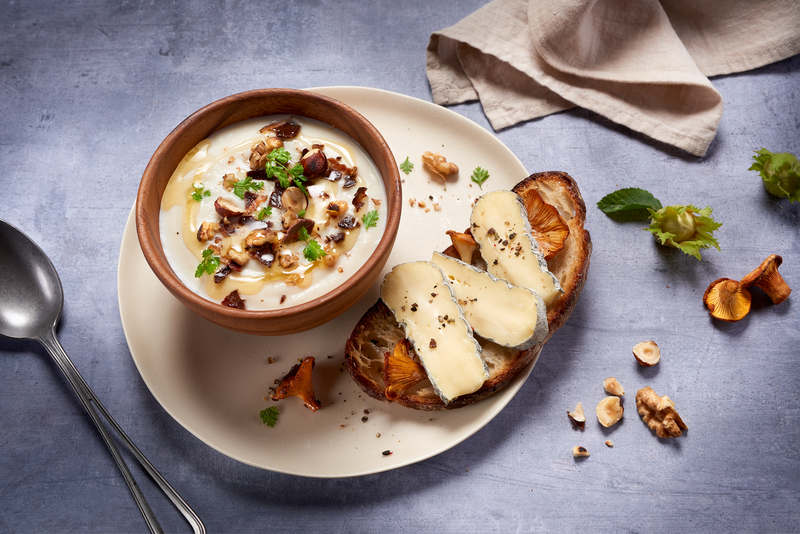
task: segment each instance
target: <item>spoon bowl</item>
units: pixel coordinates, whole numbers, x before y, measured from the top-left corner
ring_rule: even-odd
[[[0,257],[0,275],[4,279],[0,285],[0,334],[13,338],[25,338],[34,339],[44,334],[58,322],[63,306],[63,292],[59,277],[52,264],[44,255],[40,248],[17,229],[0,220],[0,243],[4,252]]]
[[[43,250],[21,231],[0,219],[0,290],[0,335],[20,339],[35,339],[42,344],[62,371],[95,424],[127,483],[151,531],[155,533],[163,532],[153,512],[129,470],[99,415],[98,410],[144,468],[190,523],[195,533],[206,533],[205,527],[199,518],[140,451],[111,416],[85,381],[56,338],[55,329],[63,308],[63,291],[60,279],[55,268]]]

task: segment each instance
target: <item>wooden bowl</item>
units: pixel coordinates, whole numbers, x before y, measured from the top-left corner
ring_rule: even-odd
[[[261,335],[286,335],[311,329],[333,319],[359,300],[380,274],[391,252],[399,226],[402,199],[399,170],[390,148],[376,128],[354,109],[331,98],[308,91],[289,89],[261,89],[229,96],[206,106],[191,115],[175,128],[158,147],[145,170],[139,187],[135,209],[137,234],[144,257],[159,280],[176,298],[194,312],[213,323],[238,332]],[[373,160],[382,178],[386,190],[387,218],[385,231],[376,248],[364,265],[341,285],[324,295],[306,303],[278,310],[259,311],[230,308],[203,298],[186,287],[172,269],[163,250],[159,228],[161,200],[168,181],[182,159],[195,145],[217,130],[244,120],[270,114],[292,114],[322,121],[349,135],[363,147]]]

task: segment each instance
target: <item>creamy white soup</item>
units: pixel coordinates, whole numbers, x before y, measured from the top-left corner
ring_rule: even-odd
[[[385,188],[373,161],[359,144],[342,132],[321,122],[302,117],[277,115],[251,119],[219,130],[193,148],[182,160],[168,183],[161,203],[160,228],[162,243],[171,267],[189,289],[201,296],[224,305],[252,310],[273,310],[308,302],[338,287],[367,261],[383,234],[386,217]]]

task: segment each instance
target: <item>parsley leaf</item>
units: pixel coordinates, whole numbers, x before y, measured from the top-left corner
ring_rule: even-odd
[[[268,408],[263,410],[259,414],[264,424],[270,427],[274,427],[276,425],[279,413],[279,412],[276,406],[272,406]]]
[[[193,184],[194,191],[191,194],[191,198],[199,203],[203,197],[210,197],[211,192],[205,189],[203,184]]]
[[[327,256],[327,254],[320,244],[315,240],[309,240],[307,246],[303,249],[303,253],[306,259],[311,262],[315,261],[323,257]]]
[[[662,206],[661,202],[646,190],[638,188],[624,188],[609,194],[602,198],[597,204],[598,208],[606,214],[619,221],[628,221],[645,220],[650,217],[650,213],[647,209],[660,210]]]
[[[258,181],[254,181],[248,176],[241,180],[235,183],[233,193],[238,197],[242,199],[244,198],[244,193],[249,190],[255,190],[253,191],[261,190],[264,184]]]
[[[362,221],[366,229],[377,226],[377,222],[379,218],[378,212],[377,210],[373,210],[362,216]]]
[[[270,217],[272,214],[272,206],[268,206],[263,208],[257,213],[256,218],[256,219],[261,220],[265,218]]]
[[[298,232],[298,238],[303,241],[307,242],[311,240],[310,236],[307,230],[304,226],[301,226]]]
[[[220,257],[213,256],[213,252],[210,248],[202,251],[202,256],[203,258],[199,264],[195,272],[195,277],[200,278],[204,273],[210,275],[215,273],[220,264]]]
[[[404,162],[402,162],[399,166],[402,172],[404,172],[407,176],[414,168],[414,164],[410,162],[409,157],[407,157]]]
[[[283,147],[279,147],[272,150],[267,156],[267,160],[273,162],[279,163],[284,166],[291,160],[291,153]]]
[[[308,179],[303,175],[304,167],[299,163],[288,169],[285,165],[290,161],[291,157],[290,153],[281,147],[272,151],[267,157],[267,161],[265,165],[265,171],[269,179],[274,178],[278,180],[281,186],[285,189],[291,186],[292,182],[307,194],[305,187],[302,183]]]
[[[482,190],[482,184],[489,178],[489,174],[488,170],[485,170],[480,167],[476,167],[473,172],[471,178],[472,182],[477,183]]]

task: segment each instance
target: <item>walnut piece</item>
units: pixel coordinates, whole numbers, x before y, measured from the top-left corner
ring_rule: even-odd
[[[249,254],[243,251],[237,250],[231,247],[224,253],[224,258],[235,263],[240,266],[245,266],[250,258]]]
[[[663,438],[677,437],[681,435],[682,431],[688,429],[675,409],[674,403],[666,395],[659,397],[652,388],[646,387],[638,391],[635,398],[638,412],[642,417],[643,421],[648,425],[650,429],[656,431],[657,436]]]
[[[200,226],[197,233],[197,238],[199,242],[205,242],[213,239],[215,234],[219,231],[220,227],[218,223],[214,222],[203,221]]]
[[[425,166],[444,181],[447,181],[448,176],[456,174],[459,172],[459,168],[455,163],[447,162],[446,158],[439,153],[432,153],[427,151],[422,154],[422,160]]]
[[[615,377],[609,377],[604,380],[603,384],[605,391],[611,395],[620,396],[625,394],[624,389]]]

